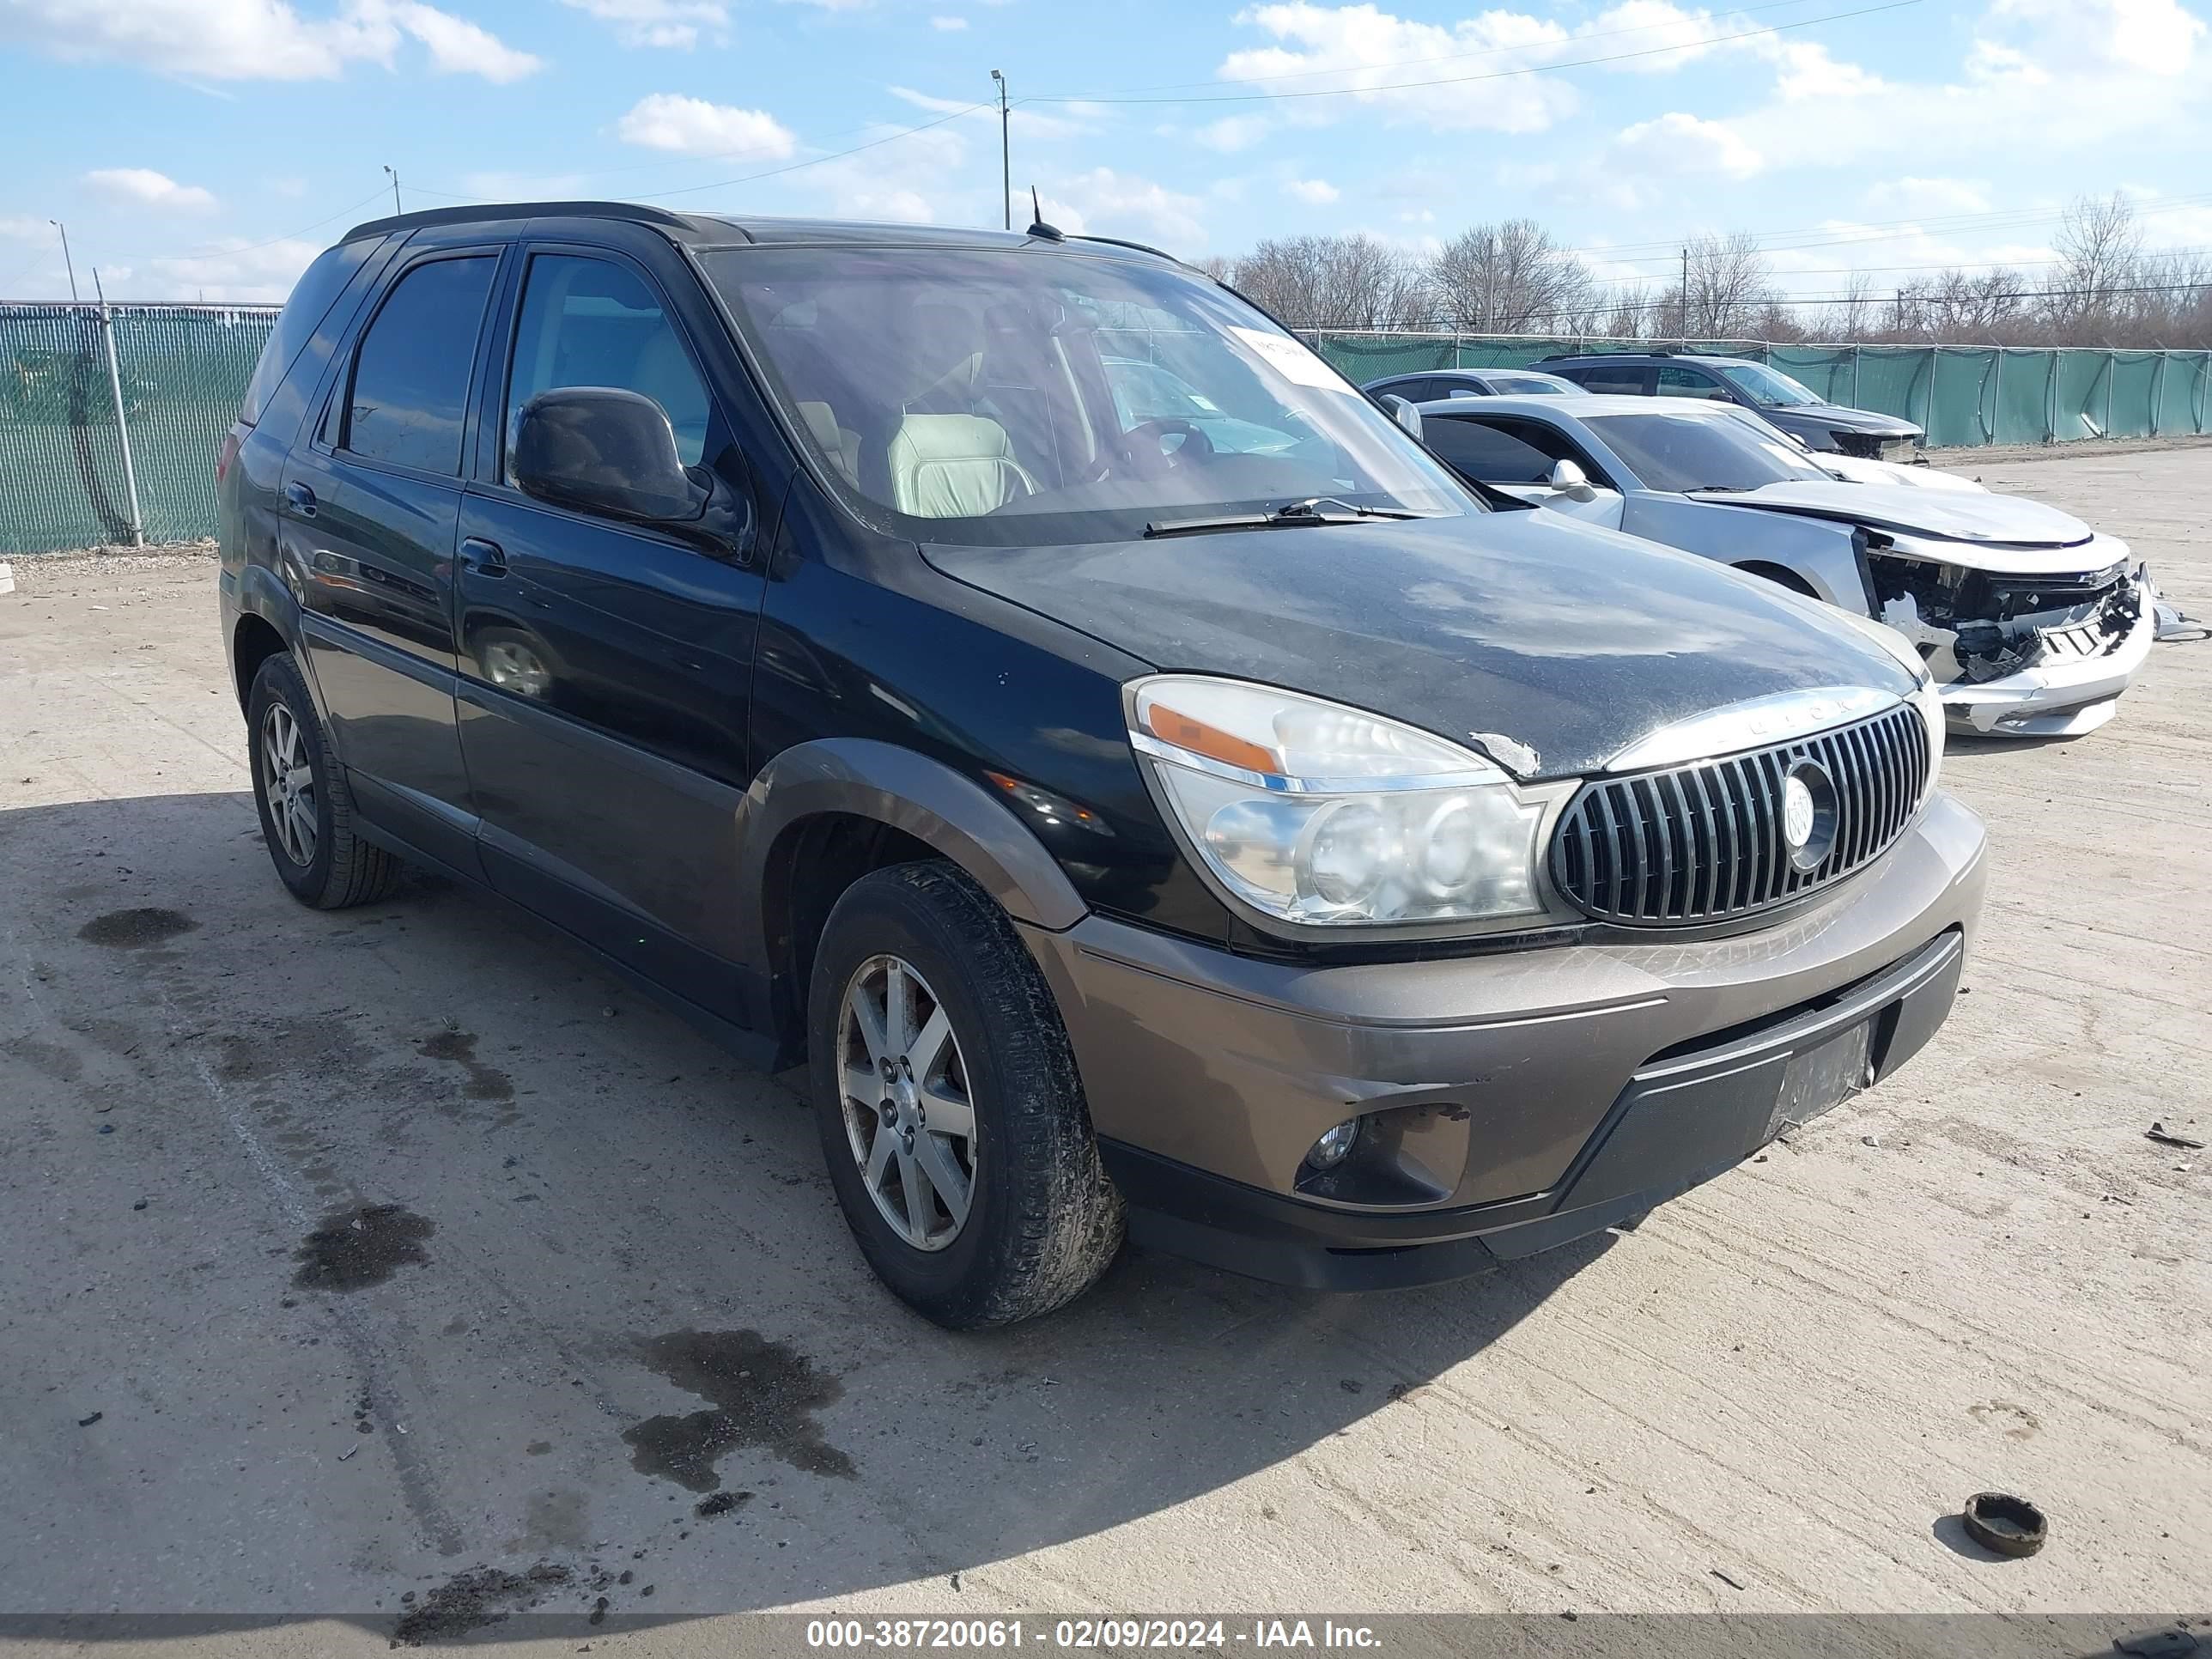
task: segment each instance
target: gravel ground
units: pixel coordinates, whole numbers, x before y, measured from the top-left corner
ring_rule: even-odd
[[[2036,1652],[2212,1604],[2212,1255],[2208,1154],[2148,1139],[2148,1126],[2212,1140],[2203,1069],[2212,904],[2212,647],[2160,646],[2118,722],[2077,744],[1955,744],[1945,780],[1989,818],[1996,860],[1989,924],[1954,1019],[1900,1076],[1645,1223],[1465,1284],[1368,1299],[1307,1296],[1139,1255],[1065,1315],[1003,1334],[952,1338],[908,1316],[867,1275],[836,1213],[792,1082],[740,1068],[549,935],[469,894],[421,881],[390,904],[321,915],[289,902],[259,845],[202,553],[15,561],[21,591],[0,600],[0,1481],[9,1498],[0,1614],[198,1614],[199,1622],[13,1626],[27,1653],[370,1654],[399,1634],[443,1639],[524,1607],[616,1621],[557,1644],[706,1656],[746,1647],[745,1610],[831,1607],[852,1612],[1462,1612],[1571,1613],[1975,1613]],[[2212,612],[2212,453],[2173,448],[1970,463],[2130,539],[2186,610]],[[2051,1545],[2027,1562],[1984,1556],[1948,1517],[1985,1487],[2027,1493],[2051,1516]],[[1637,1650],[1711,1651],[1715,1626],[1686,1623]]]

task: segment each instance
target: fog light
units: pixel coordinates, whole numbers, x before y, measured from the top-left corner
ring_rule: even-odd
[[[1361,1128],[1361,1120],[1355,1118],[1345,1121],[1327,1131],[1316,1141],[1306,1158],[1307,1165],[1316,1170],[1328,1170],[1342,1164],[1356,1144]]]

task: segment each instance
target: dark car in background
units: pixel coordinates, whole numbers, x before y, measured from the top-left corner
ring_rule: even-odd
[[[1454,369],[1394,374],[1364,383],[1362,388],[1370,398],[1397,396],[1414,404],[1452,397],[1577,395],[1583,390],[1572,381],[1556,375],[1529,369],[1494,368],[1480,370]]]
[[[1764,364],[1743,359],[1684,353],[1622,353],[1546,357],[1537,366],[1595,393],[1725,401],[1751,410],[1780,430],[1797,437],[1811,450],[1883,461],[1910,460],[1925,441],[1923,428],[1899,417],[1829,404],[1794,380]]]
[[[507,896],[759,1064],[805,1063],[830,1182],[866,1261],[902,1299],[948,1327],[1003,1324],[1083,1292],[1128,1237],[1243,1272],[1321,1289],[1426,1283],[1627,1222],[1895,1069],[1947,1017],[1982,903],[1980,823],[1936,786],[1943,728],[1925,672],[1894,637],[1704,561],[1510,502],[1459,480],[1313,352],[1217,282],[1158,252],[1073,236],[716,217],[586,202],[442,210],[364,223],[310,267],[275,329],[219,461],[220,609],[269,856],[303,904],[329,909],[392,896],[403,860]]]

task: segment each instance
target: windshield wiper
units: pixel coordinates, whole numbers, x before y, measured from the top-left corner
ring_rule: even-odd
[[[1269,513],[1212,516],[1178,520],[1164,520],[1148,523],[1145,533],[1147,538],[1220,530],[1290,528],[1319,525],[1349,524],[1376,519],[1402,520],[1425,516],[1412,512],[1358,506],[1333,497],[1317,496],[1294,501]]]

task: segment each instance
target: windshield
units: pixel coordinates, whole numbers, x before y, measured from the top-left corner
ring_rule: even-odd
[[[1224,289],[1181,269],[1059,250],[848,246],[759,247],[708,252],[702,260],[826,471],[866,503],[885,527],[923,541],[1030,545],[1133,538],[1156,520],[1270,512],[1319,495],[1356,507],[1436,516],[1482,510],[1479,502],[1318,356]]]
[[[1496,394],[1530,396],[1582,395],[1583,388],[1569,381],[1546,374],[1529,374],[1510,375],[1493,374],[1489,377],[1489,383]]]
[[[1719,366],[1719,373],[1755,402],[1765,407],[1799,407],[1818,404],[1823,401],[1800,383],[1765,366],[1754,364],[1734,364]]]
[[[1741,491],[1778,483],[1828,480],[1830,476],[1809,463],[1783,438],[1752,416],[1656,410],[1644,413],[1584,416],[1586,425],[1623,460],[1647,489],[1663,492]]]

